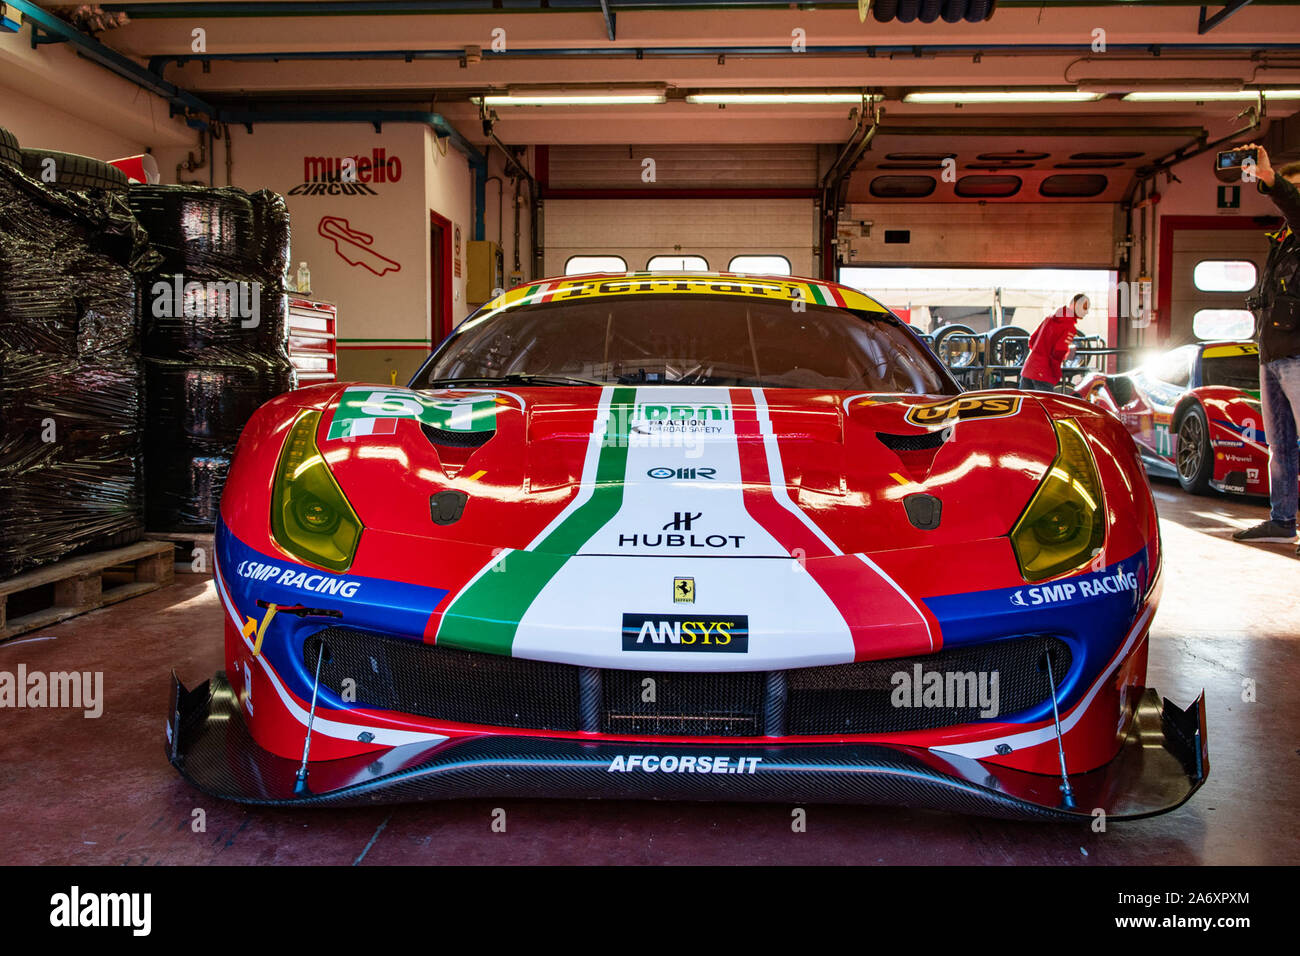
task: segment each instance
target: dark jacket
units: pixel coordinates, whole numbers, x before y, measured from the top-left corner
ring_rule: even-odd
[[[1257,185],[1260,192],[1269,196],[1285,218],[1287,224],[1278,232],[1270,235],[1270,253],[1254,297],[1249,304],[1254,308],[1261,364],[1300,354],[1300,328],[1289,330],[1279,328],[1270,321],[1278,297],[1283,295],[1300,296],[1300,190],[1279,174],[1275,176],[1273,188],[1269,188],[1260,180]]]

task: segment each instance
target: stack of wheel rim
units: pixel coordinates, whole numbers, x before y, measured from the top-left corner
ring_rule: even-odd
[[[125,201],[126,178],[116,169],[94,159],[54,151],[21,148],[14,135],[0,128],[0,578],[76,553],[118,546],[138,539],[144,530],[141,465],[142,373],[138,341],[137,277],[152,265],[145,240]]]
[[[287,308],[284,279],[289,253],[288,215],[283,198],[267,191],[250,194],[232,187],[139,185],[130,187],[129,203],[163,261],[141,284],[142,334],[147,382],[147,423],[145,431],[146,515],[151,532],[209,532],[216,526],[221,492],[239,433],[257,406],[294,386],[293,368],[286,354]]]

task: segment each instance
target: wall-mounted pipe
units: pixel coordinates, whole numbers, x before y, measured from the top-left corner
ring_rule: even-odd
[[[205,123],[199,116],[213,116],[213,107],[204,100],[170,83],[116,51],[79,31],[67,23],[47,12],[28,0],[7,0],[9,7],[21,12],[34,31],[38,27],[47,34],[67,42],[86,58],[165,100],[170,104],[173,114],[182,114],[189,126],[202,129]]]
[[[143,3],[104,3],[102,8],[111,12],[125,12],[133,19],[172,19],[198,16],[219,17],[370,16],[379,15],[553,13],[575,14],[613,12],[624,10],[649,11],[671,11],[705,7],[762,10],[790,9],[790,0],[597,0],[567,0],[562,4],[551,5],[544,0],[379,0],[325,0],[307,5],[281,0],[232,0],[210,3],[179,0],[175,2]],[[858,9],[858,0],[818,0],[816,7],[822,9]],[[1092,0],[1091,7],[1134,7],[1144,5],[1133,0]],[[1041,7],[1041,0],[1000,0],[999,8]],[[1201,6],[1201,0],[1173,0],[1160,6]],[[1270,0],[1254,0],[1259,5],[1266,5]],[[1272,0],[1278,5],[1284,5],[1284,0]]]
[[[810,46],[802,53],[792,53],[789,45],[739,46],[610,47],[512,48],[502,51],[482,50],[482,60],[543,59],[582,57],[648,59],[659,58],[778,57],[804,58],[823,56],[924,59],[951,56],[966,58],[976,55],[1055,56],[1078,54],[1078,44],[963,44],[923,45],[909,44],[881,45],[850,44]],[[392,49],[323,51],[292,50],[269,52],[160,54],[150,57],[150,67],[158,76],[167,64],[226,62],[341,60],[460,60],[466,55],[463,48]],[[1243,62],[1264,54],[1300,51],[1300,43],[1269,42],[1266,46],[1260,43],[1224,43],[1210,44],[1168,43],[1159,45],[1161,61],[1171,59],[1170,54],[1244,53]],[[1108,52],[1148,53],[1148,59],[1156,59],[1150,43],[1108,43]]]

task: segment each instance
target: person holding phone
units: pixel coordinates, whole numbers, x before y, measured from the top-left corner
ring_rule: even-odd
[[[1275,171],[1264,148],[1254,143],[1242,148],[1256,150],[1253,168],[1247,159],[1243,170],[1252,169],[1258,190],[1272,200],[1286,220],[1283,228],[1269,235],[1270,252],[1256,292],[1246,303],[1256,315],[1256,332],[1259,346],[1261,406],[1265,436],[1269,446],[1270,519],[1232,535],[1237,541],[1290,541],[1295,540],[1300,469],[1297,423],[1300,419],[1300,236],[1300,162],[1287,164]]]
[[[1029,353],[1021,371],[1019,387],[1025,390],[1053,391],[1063,378],[1062,366],[1072,350],[1078,321],[1087,315],[1090,305],[1087,296],[1081,293],[1074,296],[1069,304],[1046,318],[1035,330],[1029,341]]]

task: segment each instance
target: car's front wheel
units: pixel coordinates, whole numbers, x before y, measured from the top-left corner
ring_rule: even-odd
[[[1203,409],[1198,405],[1193,405],[1186,412],[1180,422],[1177,435],[1176,462],[1179,481],[1183,489],[1194,494],[1209,494],[1211,490],[1210,481],[1213,474],[1213,452],[1211,447],[1207,420]]]

